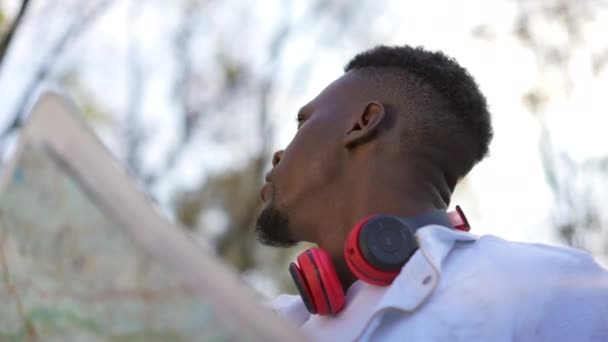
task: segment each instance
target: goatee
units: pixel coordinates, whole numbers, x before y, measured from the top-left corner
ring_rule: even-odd
[[[257,237],[260,242],[265,245],[277,247],[290,247],[296,245],[298,241],[293,236],[289,227],[288,219],[284,212],[283,212],[272,205],[269,205],[264,208],[257,219],[256,228]]]

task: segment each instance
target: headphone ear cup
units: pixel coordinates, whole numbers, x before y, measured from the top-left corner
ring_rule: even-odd
[[[297,265],[290,266],[290,272],[309,311],[314,314],[327,315],[337,314],[345,306],[344,292],[337,276],[335,269],[327,252],[319,248],[311,248],[297,256]],[[309,299],[307,305],[307,298],[311,298]]]
[[[398,275],[402,267],[417,249],[417,243],[413,234],[405,224],[394,217],[386,215],[369,216],[358,223],[350,233],[345,244],[345,258],[350,269],[356,277],[370,284],[381,286],[389,285]]]
[[[343,287],[339,280],[337,273],[329,255],[324,249],[318,248],[311,248],[309,251],[315,261],[322,286],[326,294],[329,305],[329,314],[337,314],[345,307],[345,296]]]
[[[303,272],[297,264],[292,262],[289,266],[289,271],[292,278],[308,311],[312,314],[318,313],[314,304],[310,290],[304,278]]]

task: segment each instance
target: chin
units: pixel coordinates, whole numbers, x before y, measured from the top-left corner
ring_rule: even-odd
[[[295,245],[299,242],[292,232],[288,217],[283,210],[276,207],[272,202],[268,202],[263,209],[258,217],[256,224],[256,233],[258,240],[265,245],[279,247],[290,247]]]

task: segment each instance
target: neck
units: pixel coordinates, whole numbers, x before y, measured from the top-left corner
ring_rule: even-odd
[[[406,217],[416,216],[435,209],[445,209],[450,195],[449,187],[437,187],[438,182],[434,179],[432,173],[424,173],[422,177],[415,177],[421,172],[397,175],[394,171],[383,171],[361,177],[361,172],[354,176],[352,184],[345,184],[343,195],[339,201],[341,210],[332,214],[336,220],[332,222],[326,222],[332,226],[325,225],[319,230],[315,240],[319,246],[327,251],[331,257],[340,281],[345,291],[358,279],[349,270],[344,257],[344,243],[350,231],[359,221],[368,216],[376,214],[385,214]],[[383,181],[390,178],[391,182]]]

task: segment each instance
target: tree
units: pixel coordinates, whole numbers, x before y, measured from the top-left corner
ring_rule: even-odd
[[[519,40],[533,52],[537,59],[539,74],[537,87],[524,95],[523,101],[536,116],[541,126],[540,151],[547,181],[553,192],[555,199],[553,215],[555,228],[565,242],[573,246],[586,249],[597,255],[608,257],[608,218],[604,213],[602,204],[606,199],[605,189],[608,185],[608,153],[587,157],[581,161],[571,154],[553,134],[556,117],[552,96],[556,93],[571,101],[575,100],[575,86],[581,82],[579,78],[580,70],[574,67],[583,64],[594,78],[605,77],[606,64],[608,60],[608,45],[592,46],[589,35],[594,32],[588,28],[592,26],[598,12],[606,4],[596,1],[576,1],[555,0],[541,3],[520,2],[520,12],[515,21],[515,33]],[[552,38],[549,26],[560,31],[561,40]],[[574,118],[578,113],[572,112],[569,121],[588,120],[588,118]]]
[[[77,11],[82,10],[83,14],[79,15],[73,16],[74,19],[57,41],[52,46],[43,59],[41,64],[36,67],[34,74],[21,96],[12,120],[0,133],[0,142],[4,141],[10,134],[21,127],[29,104],[36,93],[38,87],[49,75],[64,52],[75,39],[111,4],[111,0],[103,0],[92,4],[84,5],[79,8],[73,9]],[[29,4],[29,0],[23,0],[21,4],[19,12],[16,18],[11,25],[0,46],[0,68],[2,66],[6,52],[9,50],[15,34],[19,26],[23,24],[23,19]]]
[[[17,30],[21,23],[29,5],[30,1],[28,0],[22,0],[17,16],[13,20],[8,26],[7,32],[3,32],[2,31],[3,35],[0,41],[0,72],[3,65],[4,58],[7,51],[10,45]],[[4,13],[0,11],[0,28],[4,23]]]

